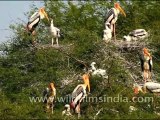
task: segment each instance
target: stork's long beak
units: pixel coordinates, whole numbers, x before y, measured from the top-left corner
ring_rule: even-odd
[[[87,87],[88,87],[88,91],[90,92],[90,88],[89,75],[88,74],[84,74],[83,77],[84,82]]]
[[[47,14],[44,10],[44,13],[43,13],[46,18],[47,18],[47,19],[49,23],[49,19]]]
[[[115,8],[118,9],[126,18],[126,15],[124,11],[121,7],[117,1],[114,5]]]
[[[149,55],[147,56],[151,57],[150,53],[149,53],[147,48],[143,48],[143,50],[144,54]]]
[[[122,14],[126,17],[126,14],[123,9],[119,6],[118,7],[118,8]]]
[[[46,17],[49,23],[49,18],[46,12],[44,7],[43,7],[41,8],[40,9],[41,13],[45,16],[45,19]]]
[[[134,94],[138,94],[139,92],[138,87],[135,87],[134,90]]]
[[[90,93],[90,87],[89,78],[86,82],[87,88],[88,86],[88,90]]]
[[[54,84],[54,83],[50,83],[50,87],[53,91],[55,87]]]

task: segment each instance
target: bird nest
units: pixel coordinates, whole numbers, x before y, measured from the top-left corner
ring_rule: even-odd
[[[113,44],[121,50],[124,51],[122,50],[132,51],[141,49],[147,45],[146,41],[136,40],[138,41],[128,41],[120,40],[119,40],[112,41]]]

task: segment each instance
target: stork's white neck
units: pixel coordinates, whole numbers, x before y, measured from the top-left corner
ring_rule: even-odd
[[[51,27],[54,27],[53,21],[51,21]]]
[[[39,11],[40,19],[44,19],[45,16],[44,15],[41,11],[40,13]]]
[[[117,16],[120,12],[118,8],[115,8],[115,13]]]
[[[94,65],[91,65],[91,69],[95,71],[96,69]]]

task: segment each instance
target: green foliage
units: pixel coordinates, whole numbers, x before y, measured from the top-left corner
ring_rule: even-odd
[[[79,77],[84,73],[83,68],[84,68],[76,59],[83,61],[89,65],[93,61],[97,63],[97,67],[100,68],[106,69],[108,76],[108,80],[98,76],[91,76],[90,80],[91,86],[91,92],[87,97],[98,97],[99,102],[84,102],[81,107],[82,111],[82,119],[128,119],[132,118],[137,119],[142,119],[146,118],[151,119],[155,119],[160,117],[154,112],[159,112],[160,99],[149,93],[145,95],[141,94],[138,97],[154,97],[154,102],[135,102],[131,101],[133,95],[133,91],[130,86],[133,82],[130,73],[136,74],[140,80],[141,78],[140,68],[135,67],[127,68],[125,61],[136,64],[139,64],[138,51],[128,51],[122,52],[112,43],[104,44],[101,36],[104,25],[104,18],[108,8],[112,8],[114,0],[110,2],[102,1],[46,1],[44,2],[49,18],[53,19],[55,26],[59,27],[64,34],[64,40],[60,38],[59,42],[64,52],[55,49],[50,47],[42,49],[34,48],[31,44],[32,36],[28,35],[25,29],[25,26],[20,23],[15,24],[10,26],[14,34],[9,45],[7,43],[1,46],[1,50],[8,54],[4,57],[0,57],[0,106],[0,119],[69,119],[71,118],[60,116],[65,102],[57,102],[55,108],[54,114],[45,113],[43,108],[44,104],[41,102],[31,102],[29,98],[32,97],[42,97],[42,92],[49,82],[54,82],[57,90],[57,97],[65,97],[72,92],[75,87],[82,82]],[[116,25],[116,31],[118,38],[122,38],[123,35],[127,35],[130,31],[139,28],[143,28],[150,32],[149,43],[147,47],[151,48],[154,62],[154,79],[160,82],[160,72],[159,68],[160,63],[159,34],[160,23],[159,18],[160,18],[159,1],[119,1],[127,14],[126,18],[120,15]],[[36,30],[37,32],[36,39],[39,45],[51,44],[51,37],[48,28],[51,24],[44,19],[40,24]],[[117,97],[119,94],[121,98],[127,97],[130,102],[110,102],[112,101],[104,102],[105,97]],[[65,86],[61,87],[63,83],[62,80],[72,80],[72,82]],[[32,10],[28,12],[26,17],[30,16],[37,8],[32,5]],[[136,107],[138,111],[129,112],[129,107],[132,106]],[[71,119],[77,119],[76,114]],[[95,116],[101,108],[102,109],[97,116]]]

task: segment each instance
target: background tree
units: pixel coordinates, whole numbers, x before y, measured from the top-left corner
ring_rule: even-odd
[[[140,69],[138,54],[139,50],[135,51],[128,51],[122,52],[112,43],[107,44],[103,43],[101,35],[104,27],[104,17],[107,10],[113,6],[113,1],[47,1],[43,1],[47,12],[50,18],[53,18],[54,24],[62,30],[64,34],[64,39],[59,41],[62,48],[65,53],[51,47],[41,48],[43,47],[34,48],[30,43],[31,37],[25,32],[25,25],[21,23],[15,24],[10,26],[14,33],[9,44],[1,45],[1,50],[8,54],[5,56],[0,56],[0,72],[1,70],[0,79],[0,117],[3,119],[13,119],[17,118],[21,119],[28,118],[34,119],[41,118],[62,118],[61,115],[62,110],[65,103],[56,102],[54,115],[50,116],[49,114],[44,113],[42,102],[30,102],[30,97],[41,97],[44,89],[48,84],[49,82],[54,81],[57,89],[57,93],[58,97],[65,96],[70,93],[76,85],[80,83],[79,78],[84,72],[83,69],[84,67],[78,62],[74,58],[84,61],[88,65],[93,61],[97,63],[98,68],[106,69],[109,77],[110,84],[108,84],[108,80],[104,80],[99,76],[91,77],[91,97],[101,97],[106,96],[115,97],[119,94],[130,99],[133,96],[131,86],[133,80],[130,74],[138,75],[139,81],[142,80]],[[125,18],[120,15],[117,24],[118,39],[122,39],[123,35],[127,34],[131,31],[138,28],[143,28],[150,32],[149,43],[146,47],[150,48],[153,54],[154,68],[154,74],[153,79],[159,81],[160,81],[159,74],[160,72],[159,67],[160,63],[159,54],[160,51],[159,46],[160,11],[158,6],[160,3],[159,1],[134,1],[119,1],[125,10],[127,17]],[[159,106],[159,98],[154,97],[155,102],[150,102],[134,103],[130,102],[126,103],[120,102],[96,102],[84,103],[82,106],[82,118],[86,119],[101,118],[99,119],[126,118],[158,118],[157,112],[160,110],[155,106]],[[40,46],[51,44],[51,37],[49,33],[49,28],[50,24],[45,20],[43,20],[37,30],[37,39]],[[129,113],[129,106],[133,105],[139,109],[135,112]],[[38,9],[34,5],[31,11],[28,12],[27,17]],[[102,107],[102,111],[96,117],[95,115]],[[142,95],[143,97],[148,96],[152,97],[152,93],[146,95]],[[71,84],[63,85],[67,81]]]

